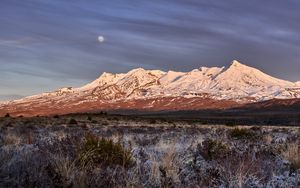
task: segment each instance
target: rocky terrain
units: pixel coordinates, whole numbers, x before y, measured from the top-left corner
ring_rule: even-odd
[[[237,61],[233,61],[229,67],[214,67],[210,68],[204,67],[187,72],[180,72],[170,71],[166,72],[158,70],[145,70],[141,68],[132,70],[127,73],[118,74],[104,73],[96,80],[80,88],[75,88],[69,87],[60,89],[56,91],[27,97],[23,99],[0,103],[0,116],[9,113],[16,116],[20,115],[27,116],[74,113],[77,112],[87,112],[105,110],[130,110],[153,111],[166,111],[212,109],[225,109],[241,107],[248,104],[266,101],[274,102],[280,100],[285,101],[291,99],[296,99],[300,98],[300,87],[299,82],[291,82],[275,78],[264,73],[257,69],[244,65]]]
[[[22,117],[14,118],[7,116],[0,119],[0,187],[194,187],[227,187],[234,188],[238,187],[257,188],[266,187],[271,188],[300,187],[300,152],[299,148],[300,134],[299,127],[273,126],[257,126],[205,125],[197,121],[186,121],[167,119],[159,119],[101,114],[78,114],[62,116],[26,118]]]

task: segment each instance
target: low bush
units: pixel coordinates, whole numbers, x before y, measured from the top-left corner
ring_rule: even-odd
[[[106,121],[102,121],[101,124],[101,125],[106,126],[110,124]]]
[[[115,143],[110,139],[108,139],[100,138],[93,134],[89,133],[85,136],[85,140],[82,144],[79,149],[79,160],[81,165],[85,166],[89,165],[112,166],[119,165],[124,167],[128,167],[133,163],[132,158],[131,151],[127,149],[126,149],[119,143]]]
[[[152,120],[149,120],[149,124],[156,124],[158,122],[154,119],[150,119]]]
[[[57,119],[61,117],[58,115],[55,115],[52,117]]]
[[[230,130],[229,134],[232,138],[241,139],[257,139],[258,137],[258,136],[254,131],[247,129],[243,129],[235,128],[231,130]]]
[[[225,125],[229,127],[233,127],[236,126],[236,123],[232,121],[229,121],[225,122]]]
[[[78,124],[76,120],[74,119],[70,119],[69,124],[73,125],[77,125]]]
[[[103,115],[104,116],[108,115],[107,112],[103,111],[102,110],[99,114],[99,115]]]
[[[209,139],[204,141],[203,141],[202,145],[200,148],[200,154],[205,158],[203,159],[209,160],[213,160],[218,158],[222,158],[226,156],[226,155],[229,151],[229,150],[228,146],[221,142],[221,141]]]
[[[93,120],[92,119],[91,123],[95,124],[99,122],[97,120]]]

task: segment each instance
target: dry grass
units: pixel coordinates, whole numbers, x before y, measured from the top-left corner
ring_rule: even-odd
[[[164,169],[169,177],[172,177],[173,180],[178,182],[179,180],[178,173],[178,167],[175,163],[177,153],[176,151],[176,147],[175,143],[173,144],[172,144],[166,152],[162,160],[162,164],[161,165]]]
[[[70,186],[70,185],[77,177],[75,173],[76,171],[76,165],[75,167],[76,162],[75,160],[71,160],[71,159],[60,154],[59,154],[51,157],[51,163],[52,167],[55,171],[55,172],[61,176],[60,180],[61,180],[62,187],[66,187]]]
[[[273,137],[272,136],[268,134],[269,135],[264,135],[263,138],[264,142],[269,145],[272,143],[273,139]]]
[[[21,137],[16,135],[16,134],[9,133],[4,135],[2,141],[3,139],[3,144],[6,145],[16,145],[16,146],[21,144],[22,142],[22,141]]]
[[[150,180],[154,182],[158,182],[159,178],[160,178],[160,174],[159,167],[160,166],[159,161],[156,157],[157,156],[151,155],[150,158],[151,162],[152,161],[150,173]]]
[[[233,187],[240,188],[244,187],[245,184],[248,179],[252,177],[258,177],[259,169],[259,162],[251,159],[251,155],[247,154],[242,157],[234,160],[229,158],[228,157],[225,161],[224,159],[224,164],[220,166],[223,172],[223,176],[228,187],[233,188]]]
[[[282,152],[282,156],[291,163],[291,170],[295,170],[300,169],[300,156],[299,141],[295,141],[297,142],[290,143],[288,144],[286,149]]]

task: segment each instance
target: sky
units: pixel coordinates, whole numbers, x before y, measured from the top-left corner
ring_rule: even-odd
[[[244,64],[258,68],[271,75],[279,78],[294,81],[300,81],[300,0],[253,0],[249,1],[233,0],[150,0],[91,0],[87,1],[73,0],[0,0],[0,100],[7,100],[53,90],[68,86],[79,87],[97,78],[104,72],[126,72],[134,68],[138,68],[183,71],[187,71],[204,66],[229,66],[231,61],[236,59]]]

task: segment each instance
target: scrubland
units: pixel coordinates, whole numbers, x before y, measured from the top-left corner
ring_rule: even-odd
[[[190,122],[161,119],[150,119],[121,116],[114,116],[103,114],[78,114],[73,115],[46,117],[19,118],[7,117],[0,118],[0,187],[139,187],[233,187],[244,187],[248,188],[261,187],[300,187],[300,131],[300,127],[268,126],[204,125],[196,121]]]

